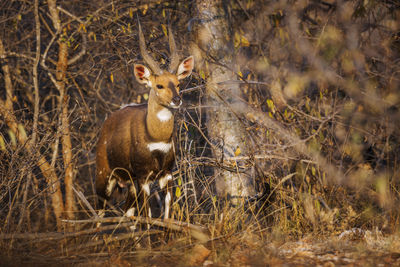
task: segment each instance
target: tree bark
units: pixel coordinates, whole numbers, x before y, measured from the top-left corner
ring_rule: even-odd
[[[59,104],[61,107],[61,122],[62,136],[61,140],[62,144],[62,150],[65,172],[64,183],[65,181],[65,213],[68,219],[74,219],[74,212],[76,207],[73,189],[74,175],[73,169],[72,144],[71,139],[70,126],[68,118],[68,97],[66,93],[66,73],[68,65],[68,46],[65,40],[59,38],[58,42],[59,46],[59,50],[56,73],[56,86],[60,94],[59,97]],[[56,0],[49,0],[48,3],[49,9],[54,27],[58,32],[62,31],[58,10],[56,4]]]
[[[207,61],[197,65],[203,66],[202,70],[207,76],[206,94],[208,103],[211,107],[207,113],[207,129],[209,137],[216,146],[212,149],[216,160],[228,165],[237,170],[243,163],[235,159],[236,156],[250,154],[245,129],[238,118],[231,109],[232,105],[238,108],[244,104],[238,101],[241,95],[239,84],[234,82],[224,83],[227,81],[233,81],[237,80],[233,47],[230,34],[230,26],[227,17],[227,2],[220,0],[216,1],[212,0],[197,0],[197,6],[200,24],[197,34],[197,45],[202,51],[207,53],[203,60]],[[234,202],[245,197],[250,196],[255,194],[253,178],[251,169],[247,169],[247,172],[229,171],[222,169],[216,169],[215,174],[217,194],[221,197],[228,197]],[[229,162],[224,159],[230,158]]]

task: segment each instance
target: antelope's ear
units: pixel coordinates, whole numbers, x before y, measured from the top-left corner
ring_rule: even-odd
[[[193,56],[189,56],[181,62],[179,66],[176,74],[178,79],[179,80],[183,79],[189,76],[192,72],[194,65],[194,60]]]
[[[150,80],[149,79],[151,75],[151,73],[149,69],[145,66],[141,64],[135,64],[134,67],[134,74],[138,82],[140,83],[149,85]]]

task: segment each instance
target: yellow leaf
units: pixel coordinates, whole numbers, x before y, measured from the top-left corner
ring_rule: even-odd
[[[183,121],[184,126],[187,132],[188,130],[189,132],[187,125],[185,121]]]
[[[129,8],[129,17],[132,18],[133,18],[133,9],[131,8]]]
[[[166,37],[168,37],[168,33],[167,28],[165,24],[161,24],[163,32]]]
[[[251,46],[250,45],[250,44],[247,38],[239,33],[237,32],[235,32],[234,39],[234,47],[237,48],[240,46],[245,47]]]
[[[165,19],[166,16],[165,9],[163,9],[162,11],[162,15]]]
[[[16,137],[13,131],[9,130],[8,129],[8,133],[12,147],[15,148],[17,144],[16,139]]]
[[[181,192],[180,187],[177,187],[176,190],[175,194],[178,199],[181,195]]]
[[[78,29],[78,31],[79,33],[82,29],[86,34],[86,29],[84,24],[82,23],[81,23]]]
[[[205,79],[205,74],[203,70],[200,70],[199,74],[202,79]]]
[[[267,99],[267,104],[269,108],[272,113],[275,113],[275,107],[273,101],[271,99]]]
[[[144,93],[146,94],[143,94],[143,98],[146,100],[148,100],[148,96],[149,98],[148,93]]]
[[[235,31],[234,38],[234,47],[237,48],[240,46],[240,34],[236,32]]]
[[[241,153],[240,147],[238,145],[235,152],[234,151],[235,156],[239,156]]]
[[[110,79],[112,83],[114,82],[114,78],[112,72],[110,75]]]
[[[147,12],[148,8],[148,4],[145,4],[143,7],[142,13],[144,16]]]
[[[122,29],[123,33],[126,33],[125,27],[122,25]]]
[[[5,151],[6,149],[5,143],[4,139],[2,135],[0,135],[0,149],[1,151]]]
[[[178,180],[178,185],[181,186],[182,185],[182,181],[180,177]]]
[[[17,127],[18,127],[19,135],[23,138],[21,139],[25,140],[27,139],[27,135],[24,127],[20,122]]]
[[[249,41],[248,40],[245,36],[242,35],[241,38],[241,46],[244,47],[249,47],[250,45]]]

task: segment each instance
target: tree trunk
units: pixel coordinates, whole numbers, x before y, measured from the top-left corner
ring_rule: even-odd
[[[59,104],[62,108],[61,110],[62,150],[65,172],[64,182],[65,182],[65,213],[68,219],[74,219],[74,212],[76,207],[73,189],[73,167],[74,169],[72,158],[72,146],[69,121],[68,118],[68,97],[66,93],[66,73],[68,65],[68,47],[66,41],[59,38],[58,42],[59,46],[59,50],[56,73],[56,86],[60,94],[59,99]],[[57,7],[56,6],[56,0],[49,0],[48,3],[49,9],[54,27],[58,32],[62,31]]]
[[[239,83],[235,83],[237,76],[234,72],[236,68],[233,56],[234,52],[233,45],[230,34],[230,30],[227,11],[226,1],[202,0],[198,0],[197,5],[199,16],[200,26],[197,33],[197,42],[199,49],[206,52],[202,59],[207,61],[199,64],[201,69],[207,76],[206,94],[209,107],[213,107],[208,110],[207,115],[207,128],[209,137],[214,145],[213,152],[216,160],[228,166],[232,170],[228,170],[221,168],[215,170],[216,186],[217,194],[221,197],[229,197],[234,203],[238,199],[255,194],[253,178],[251,174],[253,170],[249,169],[245,172],[234,171],[241,167],[242,163],[234,159],[236,156],[249,154],[248,141],[246,141],[246,133],[245,129],[238,118],[232,111],[232,107],[240,108],[240,106],[244,104],[238,101],[241,95]]]

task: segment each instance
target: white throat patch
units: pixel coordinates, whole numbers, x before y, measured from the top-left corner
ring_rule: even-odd
[[[158,119],[162,122],[164,122],[170,120],[173,116],[172,112],[168,109],[166,108],[164,108],[158,112],[157,115]]]
[[[172,145],[172,143],[159,142],[155,142],[153,143],[149,143],[147,146],[150,152],[155,151],[153,150],[158,150],[162,152],[166,153],[171,149]]]

